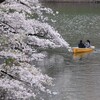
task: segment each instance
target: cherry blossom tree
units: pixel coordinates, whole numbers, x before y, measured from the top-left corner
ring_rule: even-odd
[[[38,60],[42,60],[47,55],[42,53],[38,53],[37,48],[40,49],[51,49],[64,47],[68,49],[69,45],[53,27],[49,25],[46,21],[49,20],[48,17],[44,16],[44,13],[55,15],[53,11],[49,8],[44,7],[37,1],[39,0],[1,0],[0,3],[0,55],[5,58],[4,62],[1,66],[0,64],[0,69],[1,73],[0,74],[2,77],[0,80],[0,87],[2,87],[0,95],[3,98],[0,100],[13,99],[18,99],[23,98],[25,99],[31,97],[35,98],[39,98],[38,94],[39,95],[42,91],[43,92],[51,94],[53,93],[49,90],[45,88],[44,84],[47,85],[52,85],[52,78],[46,75],[43,75],[40,70],[36,69],[35,66],[30,64],[30,61]],[[3,92],[9,95],[8,96],[4,98],[5,97],[1,94],[3,93]]]

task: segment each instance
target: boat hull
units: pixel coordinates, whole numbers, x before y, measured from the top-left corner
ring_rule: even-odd
[[[79,48],[75,47],[74,49],[73,47],[73,53],[79,53],[90,52],[94,50],[93,48]]]

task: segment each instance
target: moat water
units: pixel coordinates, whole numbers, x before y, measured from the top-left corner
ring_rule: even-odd
[[[42,72],[47,74],[51,77],[54,78],[54,84],[55,84],[52,88],[51,86],[51,90],[57,92],[57,95],[53,96],[44,96],[45,100],[100,100],[100,4],[70,4],[62,3],[54,4],[51,3],[47,4],[43,4],[46,6],[51,8],[55,11],[56,11],[60,12],[55,16],[48,16],[52,19],[56,20],[56,22],[54,23],[49,22],[62,36],[71,46],[72,47],[77,46],[77,44],[81,38],[84,42],[85,41],[88,39],[92,42],[90,43],[96,47],[95,51],[91,52],[91,53],[79,55],[75,55],[67,51],[69,50],[66,49],[62,50],[52,50],[48,51],[47,56],[43,61],[37,62],[36,63],[42,70]]]

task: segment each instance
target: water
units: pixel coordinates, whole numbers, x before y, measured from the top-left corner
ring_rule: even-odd
[[[48,4],[49,7],[53,8],[54,11],[59,11],[59,14],[54,17],[50,16],[52,17],[49,17],[55,20],[56,18],[57,22],[54,24],[55,23],[51,24],[51,25],[56,28],[59,32],[67,42],[71,44],[71,46],[75,46],[76,44],[77,43],[78,43],[80,39],[83,39],[85,41],[86,39],[90,39],[92,43],[98,47],[99,47],[100,30],[100,22],[99,24],[100,20],[100,14],[99,10],[100,8],[100,4],[73,4],[67,3],[69,4],[64,3],[60,4],[59,3],[57,4]]]
[[[44,97],[49,100],[100,100],[100,14],[99,9],[100,11],[100,5],[98,4],[64,4],[66,3],[60,4],[44,4],[48,7],[50,7],[55,11],[59,11],[59,14],[54,17],[50,16],[49,17],[57,20],[57,22],[55,23],[48,22],[54,27],[55,27],[63,37],[72,47],[77,45],[78,41],[82,38],[85,42],[88,38],[91,42],[91,44],[92,44],[96,47],[96,51],[92,52],[88,54],[76,55],[74,55],[66,50],[60,50],[48,51],[47,58],[44,59],[44,61],[37,62],[37,65],[41,67],[43,73],[45,73],[54,78],[54,82],[55,86],[52,87],[51,90],[56,92],[59,94],[54,96],[49,96],[49,97],[45,95]]]

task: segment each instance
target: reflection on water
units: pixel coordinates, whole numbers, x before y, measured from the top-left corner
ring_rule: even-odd
[[[100,98],[100,57],[99,55],[100,53],[90,52],[92,53],[85,55],[87,56],[82,56],[82,58],[81,60],[75,59],[73,59],[73,54],[66,54],[66,52],[64,53],[58,53],[60,52],[52,54],[49,53],[45,59],[44,61],[38,62],[36,63],[42,68],[42,72],[43,70],[45,74],[46,73],[50,76],[56,79],[54,81],[55,86],[52,87],[51,90],[56,92],[58,93],[57,95],[48,97],[48,100],[96,100],[94,99],[99,100]],[[45,100],[47,100],[46,98]]]
[[[78,53],[74,53],[73,56],[74,61],[75,60],[80,59],[78,60],[82,60],[83,57],[87,58],[85,57],[87,57],[92,53],[94,52],[92,51],[88,52]]]
[[[67,42],[71,44],[71,46],[75,47],[80,39],[85,40],[89,39],[94,46],[96,47],[96,51],[93,52],[89,54],[83,54],[73,55],[72,53],[64,52],[62,50],[62,53],[57,52],[57,53],[54,52],[50,53],[50,51],[44,61],[40,62],[37,62],[37,66],[38,65],[43,69],[42,71],[52,77],[55,78],[54,82],[55,86],[51,88],[53,92],[54,91],[58,91],[58,95],[52,96],[47,99],[50,100],[100,100],[100,6],[99,4],[93,5],[82,5],[78,4],[74,5],[64,4],[55,4],[49,5],[51,4],[47,5],[55,10],[57,10],[61,12],[54,18],[58,21],[55,23],[53,23],[53,25],[59,32]]]
[[[56,81],[56,86],[58,86],[54,88],[58,90],[56,91],[59,91],[59,95],[58,95],[51,100],[96,100],[94,99],[99,100],[100,98],[100,80],[99,76],[100,78],[100,72],[99,74],[100,69],[98,65],[95,65],[95,68],[94,65],[87,65],[89,64],[81,66],[80,65],[78,66],[72,66],[75,68],[67,68],[61,75],[61,77],[59,74],[59,78],[56,79],[59,81]]]

